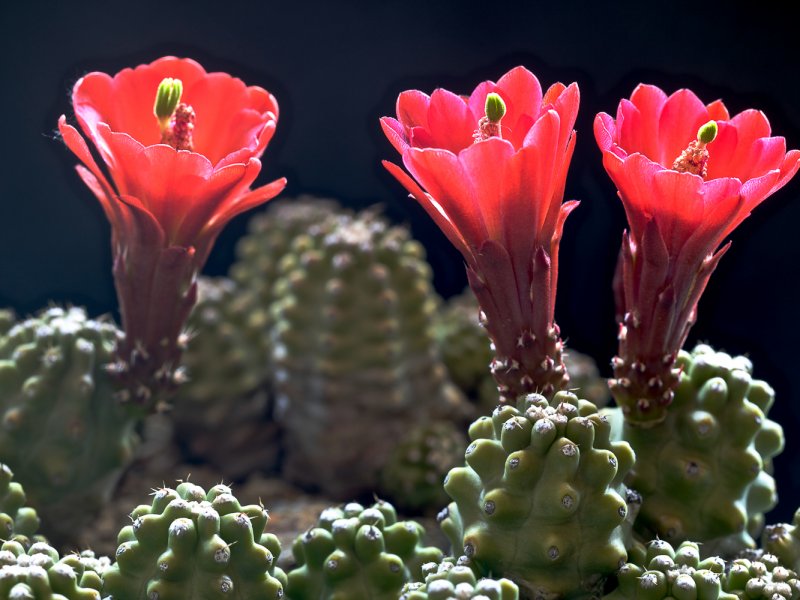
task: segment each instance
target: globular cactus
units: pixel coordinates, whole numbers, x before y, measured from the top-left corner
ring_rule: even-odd
[[[796,572],[800,571],[800,508],[795,513],[792,522],[769,525],[765,528],[761,536],[761,544],[764,551],[777,557],[782,565]]]
[[[15,325],[0,340],[0,412],[3,418],[0,433],[0,460],[12,469],[42,519],[44,532],[55,544],[73,540],[81,525],[91,519],[106,502],[122,470],[133,458],[136,439],[134,428],[137,421],[116,399],[112,378],[106,370],[121,334],[111,322],[90,320],[81,308],[62,309],[53,307]]]
[[[764,554],[757,560],[741,558],[732,560],[723,579],[723,586],[726,592],[732,594],[739,600],[800,600],[800,581],[796,572],[781,565],[774,555]]]
[[[13,474],[7,465],[0,463],[0,539],[17,541],[25,547],[29,546],[37,532],[40,524],[39,518],[35,510],[27,506],[26,497],[22,486],[13,479]]]
[[[643,501],[635,526],[642,537],[649,539],[657,536],[674,544],[689,539],[699,542],[704,553],[732,556],[743,549],[755,547],[755,538],[763,525],[763,513],[771,509],[777,501],[774,480],[769,473],[772,458],[782,450],[784,441],[781,426],[766,417],[774,399],[774,393],[768,383],[751,378],[752,364],[744,357],[733,357],[700,344],[690,353],[681,351],[676,364],[681,370],[680,381],[664,422],[651,428],[639,428],[624,423],[619,409],[609,410],[619,436],[630,443],[638,459],[626,482],[642,495]]]
[[[0,338],[6,334],[13,326],[16,322],[16,318],[14,312],[8,309],[0,309]]]
[[[438,510],[449,501],[442,486],[445,477],[452,468],[461,464],[466,446],[466,437],[459,427],[449,421],[440,420],[420,425],[411,430],[408,436],[394,449],[380,475],[380,494],[390,499],[395,505],[404,510],[421,511]]]
[[[226,278],[213,279],[200,277],[198,288],[198,301],[189,318],[187,326],[191,336],[183,358],[188,378],[175,395],[171,412],[177,439],[184,448],[190,459],[210,464],[227,480],[239,480],[255,471],[269,471],[276,468],[278,460],[278,427],[271,417],[272,400],[267,388],[270,370],[268,364],[268,338],[265,332],[268,307],[261,306],[253,292]]]
[[[293,482],[338,499],[354,497],[377,488],[379,473],[397,444],[414,427],[437,414],[456,414],[463,399],[446,376],[432,332],[432,317],[438,305],[432,288],[430,267],[424,262],[424,250],[403,227],[393,227],[369,210],[355,217],[334,215],[297,238],[281,263],[281,277],[275,285],[273,344],[277,416],[285,429],[284,476]]]
[[[61,558],[55,549],[43,542],[36,542],[26,551],[23,545],[14,541],[5,541],[0,548],[0,598],[14,600],[101,600],[100,590],[92,586],[98,584],[99,578],[75,556]]]
[[[441,516],[442,526],[457,553],[464,552],[481,574],[509,578],[518,585],[523,598],[581,598],[598,593],[605,578],[619,568],[626,560],[625,522],[628,510],[623,479],[633,464],[635,456],[627,443],[610,441],[611,424],[597,412],[595,405],[568,392],[557,392],[549,404],[545,397],[535,393],[520,398],[516,406],[500,405],[491,416],[477,419],[468,430],[472,442],[465,452],[466,465],[452,470],[445,481],[445,489],[454,501]]]
[[[481,578],[477,577],[472,568],[463,563],[469,561],[457,560],[451,557],[444,559],[440,564],[430,563],[422,566],[424,581],[406,584],[403,588],[400,600],[519,600],[519,591],[518,586],[508,579],[503,578],[499,579]]]
[[[435,317],[435,335],[451,379],[477,405],[480,413],[491,411],[500,401],[496,383],[490,371],[489,366],[494,356],[488,334],[480,322],[480,310],[476,298],[469,288],[460,294],[449,299]],[[609,388],[591,357],[568,348],[563,357],[570,381],[569,390],[599,406],[605,406],[610,399]]]
[[[104,573],[103,594],[117,600],[165,600],[190,598],[219,599],[223,598],[276,600],[284,597],[285,574],[275,565],[280,553],[280,545],[276,536],[264,532],[268,519],[267,511],[261,506],[253,505],[242,506],[228,487],[220,484],[207,491],[196,485],[184,481],[174,489],[164,488],[156,491],[151,505],[140,505],[131,514],[134,523],[121,529],[115,564]]]
[[[602,599],[605,600],[738,600],[735,595],[724,591],[725,561],[718,557],[711,557],[701,560],[699,546],[693,542],[684,542],[676,549],[664,540],[653,540],[647,544],[644,554],[636,559],[632,558],[617,571],[617,588]]]
[[[443,553],[438,548],[422,546],[424,527],[413,521],[398,521],[394,507],[386,501],[378,501],[369,509],[357,503],[350,503],[340,508],[332,507],[322,512],[317,526],[296,538],[292,550],[298,567],[289,572],[287,592],[289,600],[396,600],[404,584],[422,578],[422,564],[441,561]]]

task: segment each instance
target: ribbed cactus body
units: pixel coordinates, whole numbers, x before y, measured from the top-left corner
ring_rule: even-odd
[[[201,460],[212,465],[228,480],[239,480],[254,471],[272,470],[276,467],[278,456],[278,428],[271,417],[271,398],[267,390],[269,376],[268,355],[268,337],[265,331],[268,307],[261,306],[252,291],[226,278],[201,278],[198,285],[199,298],[186,326],[192,335],[183,358],[189,380],[177,390],[171,413],[178,439],[193,460]]]
[[[406,229],[391,226],[373,213],[366,212],[356,217],[333,216],[297,238],[281,264],[281,277],[275,285],[273,344],[277,413],[286,430],[284,475],[295,483],[324,492],[336,498],[352,497],[376,489],[379,473],[396,445],[417,424],[427,421],[431,414],[452,414],[460,395],[448,380],[433,337],[431,319],[438,303],[431,284],[431,273],[420,244],[410,239]]]
[[[438,548],[422,546],[424,528],[414,521],[399,521],[392,505],[382,500],[368,508],[356,503],[327,509],[321,514],[317,526],[298,537],[293,545],[293,553],[298,566],[288,574],[288,599],[293,600],[396,600],[405,582],[417,580],[422,576],[422,564],[440,561],[443,555]]]
[[[626,482],[642,495],[643,503],[635,526],[646,540],[657,536],[674,544],[689,539],[699,542],[704,553],[732,556],[741,550],[755,546],[754,538],[763,524],[763,513],[776,504],[775,482],[769,472],[771,460],[782,449],[784,441],[781,427],[766,417],[775,397],[768,383],[751,378],[752,365],[748,359],[714,351],[703,344],[690,353],[681,351],[676,362],[682,371],[674,400],[663,423],[651,428],[639,428],[624,424],[618,408],[610,411],[622,438],[629,442],[636,453],[637,461]]]
[[[655,540],[648,543],[644,555],[623,565],[617,573],[617,588],[605,596],[603,600],[738,600],[735,595],[724,590],[726,566],[725,561],[718,557],[712,557],[701,560],[698,544],[686,541],[676,548],[662,540]]]
[[[729,565],[723,579],[723,588],[739,600],[800,600],[800,581],[796,572],[781,565],[775,555],[763,554],[758,561],[744,558],[734,559]]]
[[[451,470],[444,487],[454,501],[443,515],[442,527],[451,539],[456,553],[464,552],[482,574],[509,578],[517,584],[523,598],[581,598],[596,594],[604,578],[617,570],[626,558],[623,524],[627,516],[626,491],[622,481],[634,462],[634,455],[627,443],[610,441],[611,427],[606,418],[598,414],[595,405],[567,392],[558,392],[549,403],[542,395],[534,394],[519,399],[517,406],[499,406],[490,417],[483,417],[473,423],[468,432],[472,441],[466,452],[466,466]]]
[[[13,479],[13,473],[7,465],[0,463],[0,540],[15,540],[27,547],[33,537],[37,533],[40,523],[39,517],[34,509],[28,506],[25,493],[21,485]]]
[[[50,539],[58,542],[69,540],[81,524],[89,521],[107,499],[123,467],[132,460],[136,439],[133,430],[135,422],[115,398],[111,379],[105,370],[120,334],[112,323],[88,319],[80,308],[52,308],[13,326],[0,341],[0,411],[3,417],[0,432],[0,459],[12,469],[44,523],[44,530]]]
[[[5,541],[0,548],[0,598],[14,600],[101,600],[100,590],[94,587],[100,579],[77,556],[71,556],[60,558],[57,550],[42,542],[35,543],[26,551],[23,545],[14,541]]]
[[[161,600],[196,599],[277,600],[284,597],[284,575],[275,565],[280,553],[280,545],[276,536],[263,532],[269,518],[263,507],[254,505],[242,506],[227,486],[217,485],[207,492],[196,485],[184,481],[175,489],[163,488],[155,492],[152,504],[139,506],[131,514],[133,524],[121,529],[115,564],[104,573],[103,594],[117,600],[139,600],[143,598]]]
[[[423,566],[424,581],[406,584],[403,588],[400,600],[519,600],[519,588],[511,581],[504,578],[499,579],[479,578],[469,566],[459,564],[455,558],[447,558],[439,564],[429,563]]]
[[[765,528],[761,536],[761,543],[764,551],[777,557],[782,565],[800,573],[800,508],[795,513],[792,522],[769,525]]]

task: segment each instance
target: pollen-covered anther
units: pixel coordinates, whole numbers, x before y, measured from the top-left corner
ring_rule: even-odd
[[[679,172],[687,172],[707,178],[707,165],[709,157],[709,153],[706,146],[715,139],[718,131],[717,123],[712,120],[700,127],[697,134],[697,138],[689,143],[688,147],[677,157],[672,166],[673,169]]]

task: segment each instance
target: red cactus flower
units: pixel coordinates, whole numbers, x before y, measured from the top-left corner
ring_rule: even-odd
[[[112,77],[100,72],[89,73],[74,85],[72,100],[77,121],[106,167],[100,168],[82,135],[61,116],[58,127],[65,143],[83,164],[77,167],[80,176],[97,197],[111,223],[115,281],[126,338],[120,352],[122,371],[153,371],[144,378],[169,380],[179,356],[178,336],[195,299],[195,277],[202,268],[218,234],[233,217],[274,197],[285,187],[285,178],[251,190],[262,164],[259,160],[274,132],[278,113],[276,99],[261,87],[249,86],[225,73],[208,73],[193,60],[164,57],[150,64],[123,70]],[[133,394],[143,401],[152,393],[152,381],[139,381]]]
[[[558,267],[558,251],[564,220],[578,202],[562,203],[567,171],[575,143],[574,125],[579,103],[578,85],[553,84],[544,95],[536,77],[523,67],[516,67],[495,82],[483,82],[466,98],[438,88],[430,97],[419,91],[403,91],[397,100],[397,118],[384,117],[380,120],[385,134],[398,151],[413,179],[395,164],[384,161],[386,167],[430,215],[465,258],[470,284],[477,296],[496,352],[492,367],[503,400],[535,390],[550,393],[567,385],[554,309]]]
[[[614,360],[615,379],[611,380],[612,392],[631,423],[656,423],[663,419],[678,380],[674,360],[696,318],[696,306],[710,276],[729,244],[719,249],[724,239],[768,196],[786,184],[800,167],[800,151],[787,151],[784,137],[772,137],[766,115],[750,109],[731,118],[720,100],[705,106],[692,91],[682,89],[669,96],[655,86],[639,85],[629,99],[621,100],[616,120],[604,112],[596,116],[594,130],[606,170],[617,187],[627,215],[630,231],[625,233],[615,283],[619,324],[619,354]]]

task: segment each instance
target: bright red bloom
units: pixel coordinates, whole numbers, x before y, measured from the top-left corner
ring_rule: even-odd
[[[564,220],[578,202],[562,203],[566,174],[575,144],[574,125],[579,103],[578,85],[553,84],[544,95],[536,77],[523,67],[516,67],[495,82],[482,82],[467,98],[438,88],[430,97],[419,91],[403,91],[397,100],[397,118],[381,118],[382,129],[402,157],[403,163],[414,179],[396,165],[385,161],[384,165],[428,212],[466,260],[470,284],[479,300],[497,355],[492,368],[505,400],[535,389],[548,392],[566,385],[557,328],[554,322],[558,251]],[[481,135],[480,122],[485,115],[486,96],[491,92],[499,94],[507,107],[500,126],[500,135]]]
[[[768,196],[786,184],[800,167],[800,151],[787,151],[784,137],[773,137],[765,114],[750,109],[731,118],[722,101],[704,105],[691,90],[682,89],[669,96],[655,86],[639,85],[629,99],[621,100],[616,120],[604,112],[597,115],[594,126],[596,140],[603,153],[603,163],[624,204],[630,228],[624,237],[615,285],[620,326],[620,351],[615,360],[615,378],[611,383],[616,398],[631,422],[656,422],[662,419],[678,379],[673,362],[695,320],[697,304],[710,276],[728,245],[718,250],[724,239]],[[705,123],[714,120],[719,130],[715,139],[707,145],[707,176],[677,170],[672,166]]]
[[[72,97],[76,118],[105,165],[105,170],[98,165],[82,135],[61,116],[58,127],[66,144],[84,165],[76,167],[82,179],[97,197],[112,225],[115,279],[126,337],[125,361],[151,363],[162,361],[166,375],[175,365],[178,335],[195,299],[195,277],[204,264],[218,234],[233,217],[274,197],[286,186],[283,178],[253,190],[249,189],[262,168],[259,160],[274,132],[279,111],[274,97],[261,87],[249,86],[225,73],[208,73],[195,61],[166,56],[150,64],[123,70],[112,77],[99,71],[88,74],[75,84]],[[161,130],[152,109],[159,85],[167,77],[180,79],[183,84],[182,101],[193,108],[196,116],[193,150],[178,150],[161,142]]]

